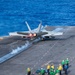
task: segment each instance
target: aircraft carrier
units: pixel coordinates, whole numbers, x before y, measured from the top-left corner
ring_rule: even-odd
[[[35,41],[32,45],[33,46],[29,46],[31,47],[27,49],[20,53],[8,60],[0,64],[0,75],[26,75],[26,70],[29,66],[31,68],[32,72],[34,72],[38,69],[42,67],[42,68],[46,68],[47,64],[55,63],[54,64],[56,68],[59,65],[63,59],[69,58],[70,62],[70,67],[68,73],[68,75],[74,75],[75,73],[74,71],[75,67],[74,68],[75,64],[74,66],[75,58],[75,52],[74,54],[75,50],[74,52],[75,48],[75,26],[71,27],[73,26],[69,26],[67,27],[63,27],[64,29],[64,34],[61,36],[55,38],[57,39],[51,40],[40,41],[36,43]],[[4,37],[4,38],[0,40],[0,58],[7,54],[9,54],[12,50],[13,48],[13,50],[18,47],[22,48],[20,47],[24,45],[25,45],[26,41],[27,41],[26,39],[22,40],[22,39],[15,37],[17,38],[11,37]],[[54,29],[54,27],[49,27],[52,29]],[[30,43],[32,42],[31,40]]]

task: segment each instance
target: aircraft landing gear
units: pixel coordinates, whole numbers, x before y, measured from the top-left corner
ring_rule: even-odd
[[[55,36],[52,36],[49,38],[54,39],[55,39]]]

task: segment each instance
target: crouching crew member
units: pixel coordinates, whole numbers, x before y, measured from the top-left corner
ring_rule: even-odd
[[[42,67],[40,73],[42,74],[40,75],[45,75],[45,71]]]
[[[55,75],[60,75],[60,71],[58,70],[58,66],[57,69],[55,71]]]

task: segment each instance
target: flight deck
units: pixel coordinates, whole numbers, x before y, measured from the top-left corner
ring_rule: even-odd
[[[70,62],[70,65],[72,66],[70,66],[68,75],[74,75],[75,73],[74,71],[75,67],[74,68],[75,64],[74,66],[75,58],[75,51],[74,53],[75,49],[75,29],[74,29],[75,27],[68,26],[64,31],[64,35],[63,35],[60,37],[56,37],[56,39],[54,40],[50,40],[40,41],[36,43],[33,43],[31,47],[17,55],[12,58],[8,60],[3,63],[0,64],[0,75],[26,75],[26,70],[29,66],[30,67],[33,73],[38,69],[42,67],[42,68],[46,68],[47,64],[54,63],[55,67],[57,67],[60,63],[63,60],[67,58],[69,58]],[[10,37],[9,39],[7,38],[9,40],[3,39],[6,41],[2,42],[1,40],[0,45],[0,57],[1,57],[10,52],[11,52],[11,50],[23,45],[26,43],[26,40],[22,40],[18,39],[16,40],[12,40]]]

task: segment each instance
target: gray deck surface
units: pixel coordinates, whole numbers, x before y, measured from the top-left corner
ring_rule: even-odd
[[[8,37],[6,38],[2,39],[4,40],[0,40],[0,57],[4,56],[4,55],[9,53],[10,52],[14,49],[15,49],[19,46],[20,47],[26,43],[26,40],[21,40],[21,38],[19,37]]]
[[[74,72],[75,67],[74,63],[75,65],[75,29],[74,31],[75,27],[68,27],[68,29],[66,29],[64,35],[59,38],[55,40],[40,41],[40,42],[33,44],[33,46],[25,51],[21,53],[7,61],[1,64],[0,65],[0,75],[26,75],[26,71],[27,67],[29,67],[33,70],[31,71],[34,72],[39,68],[44,67],[42,68],[46,68],[46,65],[49,63],[54,63],[54,64],[56,68],[61,61],[62,60],[68,58],[69,58],[71,67],[69,69],[69,74],[67,75],[75,75],[75,70]],[[0,51],[1,53],[1,49]]]

